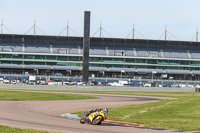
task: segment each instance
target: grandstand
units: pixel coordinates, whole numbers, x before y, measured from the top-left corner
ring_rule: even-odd
[[[136,78],[140,77],[149,78],[153,75],[156,78],[163,78],[162,74],[168,77],[172,77],[177,80],[199,79],[200,73],[200,43],[198,42],[177,41],[159,40],[132,39],[112,38],[103,38],[91,37],[90,56],[90,75],[94,75],[97,77],[121,77]],[[56,73],[61,73],[64,75],[81,76],[82,72],[83,37],[55,36],[29,35],[22,35],[0,34],[0,74],[23,74],[27,71],[30,74],[34,74],[36,69],[39,75],[53,75]]]

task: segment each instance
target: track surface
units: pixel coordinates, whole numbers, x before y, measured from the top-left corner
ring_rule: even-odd
[[[0,125],[5,125],[7,126],[27,129],[37,129],[47,131],[74,133],[90,132],[91,133],[105,132],[120,133],[124,132],[129,133],[168,133],[171,131],[160,130],[142,129],[131,127],[112,126],[106,125],[101,125],[97,126],[86,124],[80,124],[79,121],[70,120],[65,118],[62,118],[61,115],[62,114],[80,111],[83,111],[95,108],[102,108],[107,107],[109,108],[129,105],[146,103],[151,102],[155,102],[161,100],[169,100],[169,98],[146,97],[138,96],[113,95],[99,94],[85,94],[79,93],[78,95],[96,96],[101,99],[87,100],[71,100],[63,101],[65,100],[59,101],[0,101]],[[76,93],[53,92],[51,93],[64,94],[73,94],[77,95]],[[37,92],[35,91],[25,91],[28,92]],[[50,93],[48,92],[41,92],[44,93]],[[108,116],[109,118],[109,113]]]

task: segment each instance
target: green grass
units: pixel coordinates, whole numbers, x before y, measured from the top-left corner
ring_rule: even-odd
[[[30,129],[26,129],[12,128],[5,126],[1,126],[0,124],[0,133],[50,133],[48,132],[42,131]]]
[[[14,91],[10,91],[0,90],[0,100],[3,101],[39,101],[56,100],[75,100],[92,99],[97,99],[97,97],[85,96],[76,95],[60,94],[56,94],[40,93],[24,92]]]
[[[44,101],[49,100],[75,100],[92,99],[97,99],[97,97],[85,96],[73,95],[61,94],[57,94],[39,93],[26,92],[10,91],[0,90],[0,101],[36,101],[40,100]],[[1,126],[0,124],[0,133],[48,133],[48,132],[36,130],[28,129],[10,128],[11,127]]]
[[[169,129],[183,130],[194,131],[200,131],[200,104],[199,106],[200,98],[198,97],[192,97],[186,96],[188,97],[179,97],[179,100],[162,101],[154,103],[151,103],[139,105],[135,105],[117,108],[114,108],[110,109],[109,119],[113,120],[131,122],[136,123],[140,123],[144,124],[148,127],[154,128]]]
[[[86,93],[105,94],[126,95],[148,96],[164,97],[168,97],[177,98],[177,99],[162,101],[157,102],[153,103],[149,103],[137,105],[133,105],[115,108],[109,108],[108,119],[111,120],[136,123],[145,124],[147,128],[148,127],[154,128],[169,129],[179,130],[194,131],[200,131],[200,93],[170,93],[140,92],[125,92],[93,91],[62,91],[64,90],[58,92],[73,92]],[[78,112],[79,116],[83,116],[81,112]],[[1,92],[3,92],[4,91],[0,91],[0,97],[1,99]],[[51,94],[54,95],[61,95],[59,94]],[[42,96],[45,94],[41,93]],[[49,90],[47,91],[51,91],[53,90]]]
[[[178,98],[173,100],[161,101],[153,103],[149,103],[137,105],[133,105],[115,108],[109,108],[108,119],[111,120],[136,123],[145,124],[147,128],[148,127],[154,128],[169,129],[179,130],[194,131],[200,131],[200,97],[198,93],[150,93],[130,92],[105,92],[103,93],[106,94],[110,94],[131,95],[154,96],[161,97],[167,97]],[[82,115],[81,112],[76,113],[80,116]],[[90,92],[93,93],[99,93],[97,92]],[[99,92],[102,94],[103,92]]]

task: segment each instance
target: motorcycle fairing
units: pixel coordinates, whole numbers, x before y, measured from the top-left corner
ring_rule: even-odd
[[[86,120],[88,123],[92,123],[92,122],[95,117],[100,116],[102,117],[103,111],[99,111],[101,112],[95,112],[90,114]]]

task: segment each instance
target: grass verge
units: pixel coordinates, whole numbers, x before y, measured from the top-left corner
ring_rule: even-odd
[[[3,101],[39,101],[56,100],[75,100],[92,99],[97,99],[97,97],[85,96],[76,95],[60,94],[56,94],[40,93],[24,92],[14,91],[10,91],[0,90],[0,100]]]
[[[157,102],[153,103],[149,103],[137,105],[133,105],[116,108],[109,108],[108,119],[111,120],[136,123],[145,124],[147,128],[148,127],[152,128],[171,129],[177,130],[194,131],[200,131],[200,103],[200,94],[198,93],[169,93],[141,92],[117,92],[101,91],[58,91],[61,92],[69,92],[86,93],[105,94],[126,95],[148,96],[165,97],[169,97],[176,98],[178,99]],[[82,116],[81,112],[76,113],[80,116]]]
[[[26,129],[12,128],[5,126],[1,126],[0,124],[0,132],[3,133],[48,133],[50,132],[36,130],[30,129]]]
[[[191,131],[200,131],[200,103],[200,98],[199,93],[157,93],[125,92],[100,92],[99,93],[104,94],[108,94],[129,95],[152,96],[163,97],[167,97],[178,98],[173,100],[161,101],[153,103],[149,103],[137,105],[133,105],[115,108],[111,108],[109,109],[108,118],[110,120],[126,122],[138,123],[147,125],[145,126],[148,127],[152,128],[169,129],[180,130]],[[81,112],[76,113],[80,116],[82,116]],[[97,93],[99,92],[91,92],[92,93]]]
[[[34,101],[38,100],[42,101],[51,100],[75,100],[92,99],[97,99],[97,97],[85,96],[73,95],[61,94],[57,94],[39,93],[26,92],[10,91],[0,90],[0,101]],[[30,129],[26,129],[12,128],[5,126],[1,126],[0,124],[0,133],[48,133],[48,132],[36,130]]]

